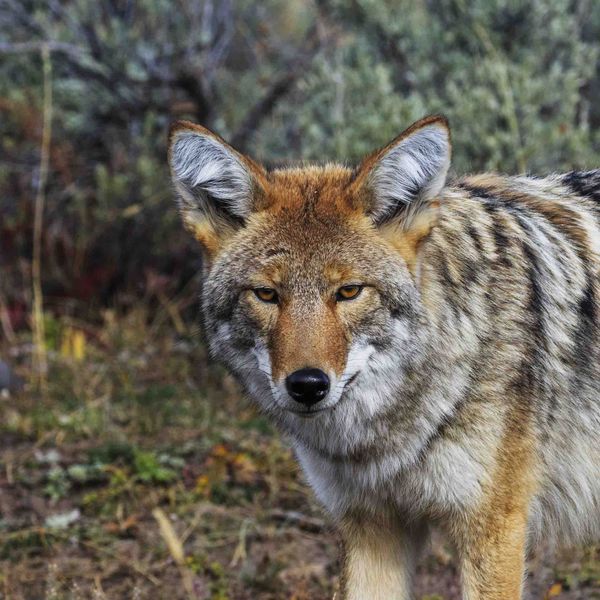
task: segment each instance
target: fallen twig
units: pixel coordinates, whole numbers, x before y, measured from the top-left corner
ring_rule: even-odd
[[[184,588],[190,599],[196,598],[194,591],[191,573],[187,567],[185,561],[185,555],[183,545],[176,533],[169,519],[162,509],[156,507],[152,513],[158,524],[160,533],[163,538],[172,557],[179,569],[181,575]]]

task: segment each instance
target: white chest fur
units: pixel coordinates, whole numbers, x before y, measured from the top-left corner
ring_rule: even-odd
[[[468,451],[460,443],[445,441],[437,446],[419,463],[410,467],[403,466],[400,456],[389,454],[374,460],[360,463],[329,459],[303,446],[296,445],[296,453],[308,481],[320,501],[335,518],[339,518],[349,510],[374,511],[391,506],[408,515],[420,515],[424,513],[440,514],[474,507],[481,497],[483,488],[488,482],[488,475],[493,458],[484,452]]]

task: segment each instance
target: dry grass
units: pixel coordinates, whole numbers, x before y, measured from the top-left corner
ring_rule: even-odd
[[[180,323],[178,336],[168,319],[158,319],[141,309],[121,317],[107,310],[99,323],[56,322],[46,316],[49,371],[47,396],[27,388],[17,395],[0,397],[0,598],[13,599],[236,599],[324,599],[333,597],[338,569],[338,540],[301,479],[290,450],[270,426],[240,395],[235,384],[219,367],[209,366],[203,345]],[[533,598],[600,598],[600,572],[597,553],[574,552],[560,560],[558,569],[545,556],[534,562]],[[419,571],[419,597],[458,599],[457,575],[451,557],[437,541]],[[0,352],[27,380],[32,358],[31,339],[18,335],[10,346],[0,347]]]

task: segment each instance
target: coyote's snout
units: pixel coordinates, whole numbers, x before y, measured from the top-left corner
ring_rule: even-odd
[[[339,526],[346,544],[342,590],[346,599],[408,599],[416,557],[431,524],[442,528],[459,553],[465,597],[471,600],[515,600],[521,597],[526,547],[542,535],[571,543],[597,540],[600,532],[600,185],[600,170],[537,178],[478,175],[445,184],[450,161],[450,134],[445,118],[429,116],[352,168],[334,165],[268,171],[203,127],[180,121],[171,130],[170,163],[182,220],[204,250],[202,307],[207,338],[213,355],[226,363],[251,396],[291,439],[309,483]]]

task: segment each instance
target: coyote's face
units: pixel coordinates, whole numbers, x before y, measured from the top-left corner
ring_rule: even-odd
[[[419,292],[419,246],[435,222],[437,203],[433,200],[443,185],[449,162],[449,134],[443,118],[428,118],[412,127],[389,145],[370,156],[355,170],[334,166],[267,171],[206,130],[189,123],[179,123],[172,130],[170,160],[184,223],[203,246],[205,261],[203,307],[206,331],[212,352],[229,366],[256,400],[286,428],[297,433],[320,422],[344,421],[348,427],[354,421],[368,419],[392,401],[393,392],[418,356],[422,331]]]

